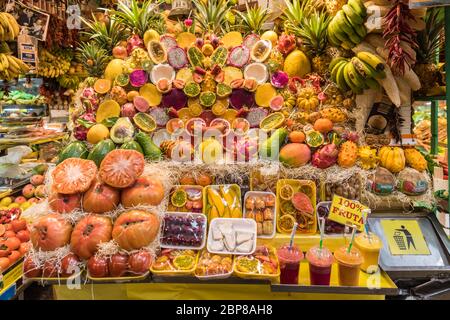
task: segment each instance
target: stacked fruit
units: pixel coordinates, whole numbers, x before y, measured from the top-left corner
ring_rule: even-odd
[[[21,60],[13,56],[12,55],[10,50],[8,46],[5,42],[0,42],[0,78],[9,80],[13,78],[17,78],[20,75],[25,73],[29,71],[29,67]]]
[[[19,35],[20,29],[20,28],[17,22],[14,17],[10,14],[6,12],[0,12],[0,41],[11,41],[15,39]]]
[[[13,219],[6,223],[4,222],[0,222],[0,274],[8,269],[13,264],[20,259],[23,255],[27,253],[29,249],[30,232],[27,228],[27,224],[26,220],[19,218],[21,212],[16,210],[16,214],[12,215]],[[2,216],[0,221],[5,221]]]
[[[22,194],[26,200],[21,204],[20,208],[24,210],[28,209],[29,207],[47,197],[46,187],[44,184],[44,175],[33,175],[30,179],[30,183],[25,186],[22,190]]]
[[[161,244],[167,246],[177,246],[198,248],[203,244],[206,226],[206,218],[204,215],[196,214],[168,214],[164,216],[164,225],[161,240]]]
[[[329,66],[329,70],[331,73],[331,77],[337,84],[342,91],[346,91],[350,90],[357,94],[362,94],[363,90],[371,88],[379,91],[380,87],[377,80],[383,79],[386,77],[385,68],[385,64],[375,55],[369,52],[359,52],[356,56],[350,59],[339,57],[333,59]]]
[[[236,185],[221,185],[219,186],[207,186],[206,191],[207,203],[206,212],[210,221],[215,218],[242,218],[242,211],[240,193],[240,188]]]
[[[342,7],[342,9],[338,11],[329,24],[328,29],[328,39],[331,44],[335,46],[340,46],[347,50],[351,49],[362,41],[367,33],[364,23],[364,19],[367,17],[367,12],[362,0],[349,0],[347,4]]]
[[[38,75],[44,77],[51,78],[55,78],[60,76],[64,74],[69,71],[71,65],[70,62],[70,56],[62,52],[57,52],[51,53],[43,47],[39,52],[39,60]]]

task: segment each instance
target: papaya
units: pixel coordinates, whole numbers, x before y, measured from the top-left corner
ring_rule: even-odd
[[[74,141],[67,145],[60,153],[58,159],[58,163],[60,163],[65,160],[69,158],[79,158],[86,159],[89,153],[86,144],[80,141]]]
[[[139,144],[139,143],[133,140],[128,142],[127,142],[121,145],[120,149],[128,149],[137,151],[141,153],[142,154],[144,154],[142,147]]]
[[[262,142],[259,147],[259,152],[260,158],[267,159],[278,159],[279,152],[280,148],[284,143],[288,135],[288,131],[284,128],[280,128],[275,130],[270,137]]]
[[[137,133],[135,137],[136,140],[142,148],[144,156],[148,159],[153,160],[159,160],[162,156],[162,152],[160,148],[153,142],[149,135],[141,131],[141,132]]]
[[[311,151],[309,147],[305,144],[301,143],[290,143],[281,148],[279,156],[279,160],[284,164],[289,167],[299,167],[304,165],[308,163],[311,159]]]
[[[96,163],[97,167],[100,167],[100,165],[104,157],[110,152],[115,149],[115,145],[113,141],[110,139],[105,139],[96,144],[89,154],[87,158],[88,160],[92,160]]]

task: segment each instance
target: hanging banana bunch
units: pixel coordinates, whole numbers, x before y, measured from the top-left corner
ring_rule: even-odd
[[[21,60],[13,56],[6,42],[0,42],[0,79],[10,80],[19,76],[19,75],[27,73],[29,70],[29,66],[27,65]]]
[[[17,22],[14,17],[10,14],[5,12],[0,12],[0,40],[3,41],[11,41],[15,39],[19,35],[20,29],[20,28]]]

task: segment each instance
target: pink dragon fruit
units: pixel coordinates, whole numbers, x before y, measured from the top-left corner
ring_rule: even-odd
[[[312,162],[313,166],[318,167],[316,168],[324,169],[329,167],[333,165],[337,162],[339,151],[336,145],[334,144],[327,144],[316,152],[314,154],[312,158]]]
[[[82,125],[76,125],[74,129],[74,136],[77,140],[84,141],[87,139],[87,133],[89,129],[85,127]]]
[[[127,44],[127,52],[129,56],[133,50],[138,47],[145,48],[143,40],[137,35],[135,34],[128,39]]]
[[[92,112],[87,112],[79,117],[75,122],[76,124],[74,130],[74,137],[78,140],[83,141],[87,139],[87,133],[90,127],[96,123],[95,116]]]
[[[283,34],[279,37],[277,45],[278,51],[282,53],[283,55],[287,55],[289,53],[294,50],[297,44],[296,41],[296,36],[292,35]]]

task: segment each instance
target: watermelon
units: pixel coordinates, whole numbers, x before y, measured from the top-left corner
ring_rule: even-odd
[[[85,159],[87,158],[89,153],[86,144],[80,141],[74,141],[66,146],[61,152],[59,155],[58,159],[58,163],[59,163],[69,158],[80,158]]]

